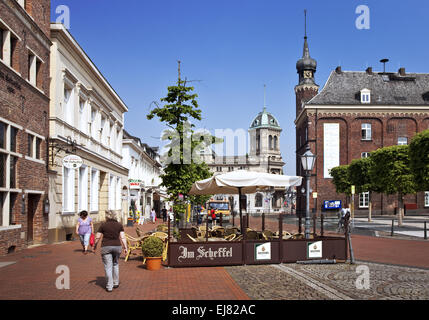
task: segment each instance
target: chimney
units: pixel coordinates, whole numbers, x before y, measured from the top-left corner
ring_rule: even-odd
[[[341,74],[342,73],[341,66],[337,66],[337,68],[335,70],[337,74]]]
[[[368,67],[366,70],[366,73],[372,75],[373,73],[372,67]]]
[[[401,68],[398,70],[398,74],[401,76],[405,76],[406,74],[405,68]]]

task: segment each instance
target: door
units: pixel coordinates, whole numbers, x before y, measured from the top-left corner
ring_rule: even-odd
[[[40,195],[36,195],[28,194],[28,198],[27,221],[27,240],[28,244],[32,244],[34,240],[34,221],[38,204],[40,199]]]

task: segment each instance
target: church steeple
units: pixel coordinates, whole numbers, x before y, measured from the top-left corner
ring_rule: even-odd
[[[305,18],[305,31],[304,42],[303,55],[301,59],[297,61],[296,68],[299,75],[299,84],[315,84],[314,79],[314,74],[317,68],[317,61],[310,56],[309,48],[307,38],[307,27],[306,10],[304,10]]]

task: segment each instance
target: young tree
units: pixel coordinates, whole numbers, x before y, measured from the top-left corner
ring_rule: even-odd
[[[191,197],[187,195],[193,183],[198,180],[209,178],[212,174],[207,164],[201,161],[195,150],[200,150],[220,140],[206,133],[204,134],[199,133],[194,136],[194,125],[190,124],[190,120],[201,120],[201,112],[196,99],[198,95],[192,92],[195,88],[186,86],[186,80],[180,80],[180,71],[177,85],[168,87],[168,95],[160,100],[166,103],[164,106],[157,106],[147,115],[147,119],[151,120],[156,116],[171,129],[164,132],[163,139],[169,140],[168,150],[164,156],[162,161],[164,168],[164,173],[161,175],[162,181],[161,185],[166,187],[170,196],[169,200],[174,202],[174,211],[179,215],[178,218],[182,218],[185,211],[187,201],[193,201],[197,203],[202,203],[208,198],[203,196]],[[179,199],[179,195],[183,195],[183,199]]]
[[[409,147],[408,145],[401,145],[399,146],[392,146],[379,149],[372,153],[371,156],[372,164],[370,168],[370,172],[372,184],[375,190],[389,195],[394,194],[398,194],[398,205],[399,209],[398,224],[402,226],[403,212],[403,197],[408,194],[412,194],[416,192],[416,187],[413,174],[410,168]]]
[[[348,172],[349,165],[341,165],[331,169],[329,172],[332,177],[332,182],[334,185],[338,194],[343,193],[350,197],[351,194],[351,185],[352,185],[350,181],[349,170]]]
[[[363,158],[359,159],[356,159],[351,162],[348,168],[350,183],[356,186],[356,193],[370,192],[369,203],[369,210],[368,221],[371,221],[371,212],[372,208],[371,197],[371,192],[375,191],[372,185],[371,180],[370,169],[372,162],[371,158]]]
[[[429,190],[429,129],[416,135],[412,140],[409,146],[410,164],[411,169],[413,172],[416,185],[417,191],[425,191]]]

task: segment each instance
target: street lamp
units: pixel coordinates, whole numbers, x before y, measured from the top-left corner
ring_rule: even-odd
[[[309,202],[310,194],[310,179],[316,157],[310,150],[309,144],[308,146],[307,144],[306,152],[302,155],[301,156],[301,161],[304,172],[305,170],[306,176],[306,180],[307,184],[306,191],[306,209],[305,230],[305,238],[309,240],[310,234],[310,200]]]

